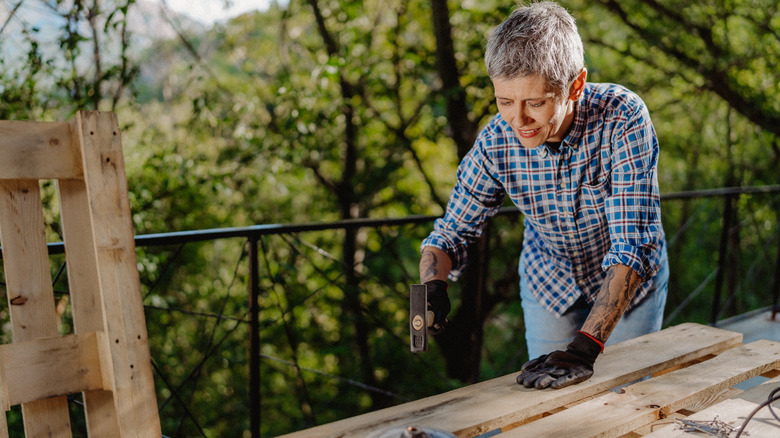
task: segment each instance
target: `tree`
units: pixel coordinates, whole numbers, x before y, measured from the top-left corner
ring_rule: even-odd
[[[780,153],[779,147],[780,85],[776,77],[780,53],[780,14],[776,2],[768,1],[707,2],[681,5],[676,2],[660,0],[600,0],[595,8],[590,2],[570,2],[590,48],[587,52],[595,66],[595,76],[603,80],[623,83],[635,89],[648,102],[662,144],[661,175],[662,191],[676,191],[702,188],[751,184],[776,184]],[[697,272],[698,267],[713,266],[703,250],[691,255],[690,244],[703,246],[701,230],[691,229],[696,220],[688,202],[683,202],[681,210],[668,210],[665,223],[671,238],[672,282],[679,286],[670,295],[670,304],[675,305],[684,299],[678,292],[696,289],[703,278],[709,278],[709,271]],[[746,260],[737,253],[740,246],[738,207],[730,198],[724,208],[724,228],[730,223],[735,227],[727,231],[730,243],[721,249],[732,248],[727,272],[719,272],[715,284],[722,284],[725,273],[734,313],[738,310],[735,298],[737,276],[744,275]],[[614,57],[619,61],[611,64],[603,61]],[[718,253],[716,245],[710,254]],[[708,232],[720,234],[718,229]]]
[[[137,57],[131,23],[134,1],[44,2],[61,17],[56,38],[65,50],[54,53],[41,50],[39,31],[29,28],[21,39],[28,45],[19,65],[2,58],[0,111],[8,118],[66,119],[76,107],[117,110],[122,127],[134,222],[137,234],[270,223],[297,223],[442,214],[459,159],[469,150],[479,129],[495,112],[491,85],[482,61],[486,37],[514,6],[500,2],[306,0],[272,4],[266,11],[244,15],[201,32],[179,31],[175,39],[158,42]],[[524,360],[522,313],[518,304],[516,263],[522,244],[522,224],[517,215],[491,221],[485,238],[470,250],[471,270],[450,287],[454,305],[448,330],[432,344],[428,355],[408,355],[408,284],[417,282],[418,246],[431,227],[383,227],[300,233],[260,238],[263,418],[263,434],[276,435],[451,389],[465,383],[514,372]],[[575,0],[564,2],[577,19],[585,44],[590,80],[618,82],[638,92],[648,105],[662,144],[660,174],[662,192],[743,184],[777,183],[779,145],[776,131],[766,125],[776,118],[777,4],[750,10],[746,1],[676,6],[671,1],[601,0],[596,4]],[[139,250],[151,345],[159,374],[159,397],[165,432],[180,435],[239,436],[248,429],[246,406],[228,401],[246,398],[246,279],[244,242],[219,242]],[[721,216],[716,201],[684,202],[663,212],[674,260],[670,302],[675,305],[713,271]],[[767,243],[777,216],[770,204],[743,199],[733,204],[732,213],[751,212],[730,240],[744,250],[725,283],[764,275]],[[693,310],[682,313],[681,320],[702,320]]]
[[[681,7],[678,3],[658,0],[599,0],[601,4],[639,38],[619,51],[626,56],[636,58],[665,72],[670,76],[677,76],[717,95],[752,122],[769,132],[780,135],[780,107],[776,98],[780,92],[777,73],[780,62],[780,11],[776,1],[705,2]],[[606,40],[599,40],[605,44],[615,45]]]

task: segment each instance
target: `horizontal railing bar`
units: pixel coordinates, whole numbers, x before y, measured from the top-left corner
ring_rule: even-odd
[[[680,192],[661,194],[661,200],[667,200],[699,198],[736,195],[741,194],[756,194],[775,193],[780,192],[780,185],[767,185],[763,186],[756,186],[734,187],[711,189],[692,191]]]
[[[394,226],[432,222],[440,216],[424,215],[413,215],[402,218],[361,218],[328,222],[307,223],[299,224],[265,224],[242,227],[208,229],[139,235],[135,237],[136,246],[161,246],[238,237],[246,238],[266,235],[328,230],[335,229],[349,229],[371,227]],[[673,200],[753,194],[780,193],[780,185],[732,187],[661,194],[661,200]],[[48,243],[49,254],[59,254],[64,252],[64,242]],[[513,207],[504,207],[499,210],[499,215],[507,215],[518,214],[519,210]]]
[[[327,222],[296,224],[265,224],[242,227],[208,229],[139,235],[135,237],[136,246],[160,246],[239,237],[246,238],[265,235],[328,230],[333,229],[349,229],[369,227],[396,226],[431,222],[440,216],[422,215],[414,215],[402,218],[384,218],[380,219],[362,218]],[[64,242],[48,243],[49,254],[58,254],[64,252]]]

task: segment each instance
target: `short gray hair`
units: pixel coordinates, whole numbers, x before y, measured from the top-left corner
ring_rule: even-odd
[[[537,75],[545,79],[551,91],[564,92],[584,67],[584,54],[582,42],[574,18],[562,7],[553,2],[545,1],[519,7],[501,24],[497,27],[489,38],[486,47],[485,62],[490,79],[511,79],[532,75]]]

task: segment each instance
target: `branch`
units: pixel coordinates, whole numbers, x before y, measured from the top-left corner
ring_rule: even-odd
[[[3,33],[7,26],[13,18],[18,10],[24,2],[24,0],[20,0],[13,8],[10,13],[3,25],[0,29],[0,35],[1,37]]]
[[[233,95],[232,91],[223,86],[218,77],[211,69],[209,65],[203,62],[203,59],[191,42],[187,38],[180,27],[174,21],[169,14],[170,9],[167,3],[167,0],[162,0],[162,5],[165,7],[161,9],[166,20],[171,26],[177,36],[184,46],[188,53],[190,53],[196,61],[199,66],[204,69],[215,82],[218,89],[227,95]]]
[[[740,86],[731,78],[728,72],[730,65],[720,66],[715,63],[710,66],[705,65],[700,57],[692,57],[678,49],[677,45],[667,44],[661,39],[658,32],[641,26],[633,22],[626,11],[616,0],[599,0],[601,4],[614,14],[619,17],[621,21],[640,36],[659,48],[669,55],[678,60],[681,64],[690,68],[700,74],[705,79],[705,87],[723,98],[728,104],[764,130],[780,135],[780,112],[771,109],[762,104],[768,97],[759,94]],[[716,61],[722,59],[723,50],[710,39],[702,38],[712,59]],[[653,0],[646,0],[651,4]],[[658,11],[664,11],[661,7]]]
[[[309,0],[309,3],[313,10],[318,28],[320,34],[325,44],[326,50],[330,56],[338,54],[339,49],[336,42],[329,32],[325,24],[325,21],[317,0]]]

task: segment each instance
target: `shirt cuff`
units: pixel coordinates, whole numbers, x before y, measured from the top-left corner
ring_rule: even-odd
[[[610,267],[614,265],[621,264],[627,266],[637,272],[643,282],[653,278],[654,271],[650,264],[650,260],[646,253],[646,249],[623,243],[617,243],[612,246],[602,262],[602,269],[606,271]]]
[[[447,253],[450,257],[452,264],[452,268],[448,276],[450,280],[455,281],[459,278],[468,262],[467,251],[460,251],[458,245],[442,234],[433,233],[423,240],[420,246],[420,252],[425,247],[431,247],[439,249]]]

